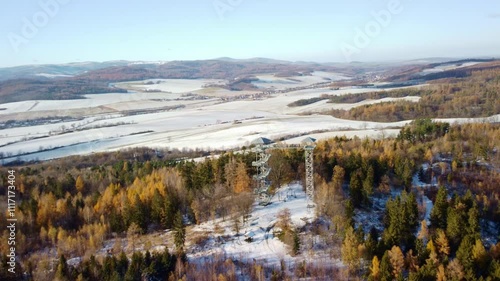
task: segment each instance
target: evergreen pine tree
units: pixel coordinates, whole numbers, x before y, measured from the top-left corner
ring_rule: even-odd
[[[116,272],[116,261],[117,261],[115,256],[106,256],[104,260],[102,268],[103,268],[102,272],[101,274],[104,280],[109,280],[111,279],[114,272]]]
[[[176,248],[179,253],[183,252],[184,248],[185,238],[186,233],[185,232],[185,227],[184,225],[182,216],[180,211],[177,211],[174,218],[174,224],[173,228],[174,234],[174,241]]]
[[[128,269],[129,263],[128,259],[125,253],[122,251],[117,261],[116,267],[116,271],[120,277],[121,278],[123,278]]]
[[[428,257],[429,255],[429,251],[427,250],[425,245],[426,245],[425,241],[422,240],[424,239],[417,239],[415,242],[415,251],[417,256],[418,264],[423,264]]]
[[[490,280],[500,280],[500,261],[498,260],[493,260],[490,265],[488,272],[488,276],[492,279]]]
[[[352,173],[350,181],[349,190],[350,199],[354,206],[356,208],[361,206],[363,196],[362,191],[361,173],[358,169],[356,172]]]
[[[447,196],[447,192],[445,186],[441,186],[438,191],[434,205],[431,211],[430,217],[431,225],[436,228],[446,229],[447,215],[448,207]]]
[[[367,170],[365,179],[363,181],[363,203],[367,206],[371,205],[370,204],[370,197],[371,197],[373,193],[374,179],[374,170],[372,165],[369,165]]]
[[[383,256],[380,263],[380,281],[391,281],[393,280],[392,275],[392,268],[389,256],[388,251],[386,251]]]
[[[125,220],[127,221],[127,225],[134,223],[141,229],[141,233],[146,231],[149,223],[147,207],[143,203],[140,199],[139,195],[135,193],[134,199],[131,204],[127,199],[124,209],[125,211]]]
[[[69,269],[67,263],[67,261],[64,255],[61,255],[59,259],[59,261],[56,272],[56,276],[57,280],[63,281],[64,280],[70,280],[70,276]]]
[[[300,250],[300,238],[298,234],[297,235],[297,231],[293,231],[293,245],[292,252],[293,256],[295,256],[299,254]]]
[[[349,199],[347,199],[345,205],[345,215],[346,225],[354,226],[354,222],[353,218],[354,214],[354,206],[351,200]]]
[[[384,223],[385,229],[383,235],[384,243],[389,246],[396,245],[400,245],[405,247],[413,245],[414,241],[414,234],[418,225],[418,207],[414,196],[411,192],[409,195],[403,191],[402,195],[397,197],[393,200],[389,199],[386,204]]]
[[[174,194],[167,193],[164,199],[164,207],[161,213],[161,222],[162,226],[169,229],[173,227],[175,214],[178,209],[177,201],[175,200],[176,198]]]
[[[472,250],[474,246],[475,242],[475,240],[473,236],[469,235],[467,235],[462,240],[456,253],[456,257],[460,263],[463,267],[466,274],[470,271],[473,270],[473,261]]]
[[[466,225],[467,221],[466,211],[465,210],[466,206],[463,203],[459,202],[454,207],[450,207],[448,213],[446,233],[451,243],[453,249],[456,249],[462,239],[467,233]]]
[[[384,219],[384,224],[385,228],[383,234],[383,238],[385,245],[391,246],[394,245],[398,245],[400,241],[401,236],[400,236],[403,225],[403,220],[402,213],[400,209],[400,198],[399,196],[394,199],[389,199],[386,203],[386,207]]]
[[[160,193],[158,189],[155,189],[151,202],[151,220],[156,223],[161,223],[162,216],[162,212],[164,209],[164,204],[165,204],[163,196]]]
[[[467,234],[472,235],[478,238],[480,237],[480,232],[479,215],[479,211],[477,207],[477,204],[474,202],[472,207],[469,209],[468,214],[468,220]]]
[[[142,272],[144,268],[143,267],[143,257],[142,253],[138,252],[134,252],[129,266],[124,278],[125,281],[136,281],[141,280]]]
[[[377,244],[378,242],[378,233],[375,227],[372,227],[365,241],[366,256],[369,260],[369,257],[373,257],[373,256],[378,254]]]

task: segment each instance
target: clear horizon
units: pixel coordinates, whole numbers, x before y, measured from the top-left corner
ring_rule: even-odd
[[[113,0],[107,2],[66,0],[41,0],[28,3],[16,2],[2,3],[0,58],[0,67],[6,67],[36,64],[53,64],[94,61],[98,62],[118,60],[144,61],[200,60],[228,57],[237,59],[266,58],[291,61],[332,62],[344,63],[354,61],[372,62],[409,60],[438,57],[455,58],[500,57],[500,38],[495,35],[500,28],[500,3],[483,0],[473,2],[440,1],[382,0],[335,3],[323,0],[307,4],[301,1],[267,0],[199,0],[188,3],[177,1],[126,2]]]
[[[8,66],[0,66],[0,68],[11,68],[27,66],[59,65],[77,64],[80,63],[104,63],[118,61],[123,61],[133,63],[137,63],[141,62],[148,63],[167,63],[173,61],[203,61],[216,60],[225,58],[239,60],[266,59],[280,61],[281,59],[259,57],[249,58],[218,57],[216,58],[207,58],[179,60],[128,60],[124,59],[101,61],[69,61],[50,63],[38,63],[24,64]],[[344,62],[340,61],[327,61],[323,62],[317,61],[289,60],[281,60],[286,62],[295,63],[301,62],[310,63],[326,64],[330,64],[357,63],[390,63],[407,62],[423,60],[434,60],[432,59],[448,61],[471,59],[471,60],[478,59],[489,59],[500,60],[500,56],[486,56],[475,56],[453,57],[428,57],[414,58],[398,60],[373,60]]]

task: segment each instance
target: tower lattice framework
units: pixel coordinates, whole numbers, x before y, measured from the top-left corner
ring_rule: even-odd
[[[257,173],[254,177],[257,183],[257,187],[256,192],[259,197],[261,204],[267,205],[271,198],[269,191],[270,186],[267,180],[267,176],[268,176],[271,170],[268,165],[268,161],[271,156],[271,154],[266,150],[270,147],[263,142],[263,141],[259,141],[262,143],[257,142],[257,144],[253,151],[256,153],[256,161],[252,161],[252,166],[256,167]]]
[[[313,152],[315,148],[315,144],[313,143],[308,143],[304,146],[305,154],[305,168],[306,176],[305,174],[306,186],[306,192],[308,199],[308,208],[309,206],[311,208],[315,206],[312,204],[314,197],[314,167],[313,163],[314,157]]]

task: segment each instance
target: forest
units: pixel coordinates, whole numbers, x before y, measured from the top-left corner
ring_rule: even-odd
[[[421,98],[418,102],[402,101],[387,102],[356,107],[349,110],[332,110],[330,114],[338,118],[368,121],[390,122],[423,118],[469,118],[488,117],[500,113],[500,70],[495,68],[490,70],[480,70],[472,72],[470,77],[438,80],[427,86],[389,91],[365,93],[361,94],[352,94],[331,97],[330,102],[337,103],[354,103],[369,99],[378,99],[388,97],[396,98],[408,96],[417,96]]]
[[[188,159],[203,153],[191,152],[162,153],[143,149],[88,155],[0,168],[1,182],[6,187],[8,170],[15,170],[17,174],[18,209],[17,250],[20,257],[18,276],[9,275],[3,262],[0,269],[0,280],[144,280],[238,280],[237,271],[256,280],[289,280],[299,277],[309,277],[315,281],[330,275],[355,280],[496,280],[500,277],[500,244],[487,240],[482,231],[486,222],[494,223],[494,241],[498,241],[500,214],[500,154],[500,125],[483,123],[454,125],[419,119],[404,127],[397,138],[378,139],[336,138],[319,142],[315,152],[316,220],[313,224],[318,237],[341,258],[345,268],[321,269],[316,265],[300,263],[294,269],[270,268],[258,263],[247,264],[230,260],[214,261],[209,265],[191,264],[186,257],[186,241],[194,239],[189,232],[191,226],[217,218],[228,220],[242,218],[251,211],[254,201],[252,176],[256,173],[250,164],[256,157],[249,147],[239,153],[223,152],[217,157],[193,161]],[[304,180],[303,149],[297,148],[290,150],[274,150],[269,164],[272,169],[269,179],[274,189],[290,182]],[[143,251],[134,251],[134,241],[143,235],[155,233],[168,228],[172,233],[171,247],[157,252],[151,244]],[[379,227],[364,229],[359,213],[372,211],[376,202],[386,200]],[[306,251],[306,244],[299,241],[304,230],[283,227],[282,239],[293,248],[291,254]],[[418,199],[423,193],[433,201],[429,226],[424,219],[424,207]],[[415,173],[425,182],[435,178],[438,183],[425,190],[411,185]],[[102,249],[107,242],[125,238],[127,246],[116,243],[103,254]],[[7,241],[6,217],[2,216],[0,222],[2,241]],[[1,209],[6,209],[6,190],[0,189]],[[0,249],[4,262],[8,251],[6,243],[1,243]],[[76,258],[82,259],[77,264],[69,265],[67,261]],[[425,164],[432,168],[424,172],[421,167]]]
[[[87,94],[93,94],[108,93],[111,91],[118,93],[126,93],[126,90],[115,88],[110,88],[107,82],[100,82],[102,81],[93,82],[87,79],[68,78],[62,79],[41,79],[25,78],[23,79],[13,79],[5,81],[0,81],[0,103],[6,103],[27,100],[48,100],[71,99],[81,99]]]

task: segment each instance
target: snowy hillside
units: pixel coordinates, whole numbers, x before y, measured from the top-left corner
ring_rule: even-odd
[[[302,189],[302,185],[295,183],[278,189],[272,200],[270,205],[262,206],[256,201],[247,221],[242,225],[239,234],[235,232],[232,220],[223,221],[219,219],[211,221],[195,226],[191,231],[190,235],[194,236],[198,233],[210,233],[210,238],[201,246],[189,246],[190,250],[188,257],[190,261],[202,261],[206,259],[221,257],[228,258],[242,262],[260,261],[269,266],[278,266],[282,260],[289,264],[313,258],[304,248],[299,254],[293,258],[290,254],[290,248],[278,239],[273,233],[278,230],[276,226],[278,213],[286,208],[290,210],[293,227],[300,228],[315,219],[314,209],[307,209],[308,202],[305,193]],[[342,265],[341,261],[336,259],[328,261],[338,266]],[[321,258],[321,252],[315,252],[314,256],[316,259]],[[222,231],[217,231],[217,228],[222,228]],[[303,242],[305,237],[300,237]]]

